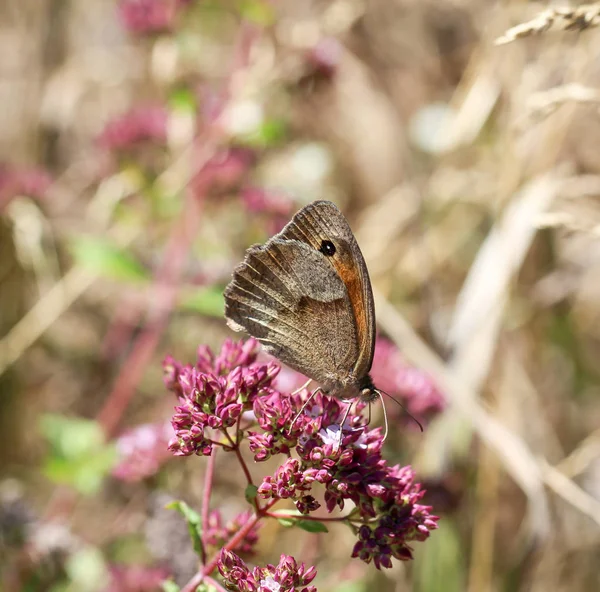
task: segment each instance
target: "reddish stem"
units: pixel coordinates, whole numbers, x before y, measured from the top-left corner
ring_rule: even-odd
[[[202,564],[205,564],[207,559],[204,539],[209,525],[209,521],[210,499],[211,495],[217,451],[217,448],[213,448],[208,460],[208,465],[206,470],[203,494],[201,520],[202,518],[202,541],[201,558]]]
[[[134,345],[117,378],[113,388],[97,418],[108,437],[113,435],[124,412],[135,394],[135,389],[148,365],[166,326],[177,295],[178,280],[183,270],[191,244],[197,234],[200,218],[199,201],[188,193],[180,219],[173,229],[161,267],[158,271],[155,288],[148,316],[148,323]]]
[[[226,550],[231,551],[237,547],[245,537],[264,516],[266,512],[276,504],[279,500],[270,500],[263,509],[257,512],[222,548]],[[195,592],[196,588],[216,569],[220,552],[213,557],[211,561],[188,582],[181,590],[181,592]]]
[[[228,435],[228,439],[230,440],[232,447],[240,463],[242,469],[246,477],[248,485],[253,485],[253,481],[248,467],[241,453],[240,449],[238,445],[234,443]]]
[[[229,434],[225,429],[224,433],[231,444],[231,446],[234,451],[242,469],[246,477],[248,485],[254,485],[249,469],[241,453],[239,446],[239,438],[236,438],[236,442],[233,442]],[[261,513],[262,511],[257,499],[255,497],[252,502],[254,506],[257,513]]]
[[[219,583],[214,579],[208,576],[204,576],[204,581],[215,588],[220,592],[227,592],[227,590]]]

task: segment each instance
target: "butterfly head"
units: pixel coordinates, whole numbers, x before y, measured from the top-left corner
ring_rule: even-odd
[[[378,389],[375,386],[369,374],[367,374],[360,380],[358,386],[360,399],[365,402],[370,403],[374,401],[380,397]]]

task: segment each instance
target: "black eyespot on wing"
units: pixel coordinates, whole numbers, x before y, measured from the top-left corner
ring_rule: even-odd
[[[336,248],[334,244],[330,241],[328,240],[323,240],[319,249],[319,251],[325,255],[326,256],[333,256],[336,252]]]

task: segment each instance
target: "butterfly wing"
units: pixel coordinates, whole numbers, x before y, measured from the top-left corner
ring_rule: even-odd
[[[334,270],[345,286],[351,304],[358,345],[357,356],[347,371],[352,369],[354,376],[361,378],[370,372],[373,359],[376,328],[373,295],[367,268],[362,253],[346,219],[337,207],[330,201],[315,201],[299,211],[280,233],[277,238],[298,240],[319,251],[324,241],[332,241],[336,249],[336,253],[323,259]]]
[[[324,255],[307,243],[296,240],[286,240],[277,235],[262,246],[254,246],[248,249],[244,261],[235,269],[232,281],[225,290],[225,313],[230,327],[237,331],[244,330],[259,340],[267,351],[294,369],[318,381],[326,387],[334,385],[348,373],[358,355],[354,320],[345,285],[332,267],[328,264]]]

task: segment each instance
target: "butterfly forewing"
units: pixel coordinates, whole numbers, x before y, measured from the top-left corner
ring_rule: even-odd
[[[348,373],[358,356],[355,325],[352,308],[347,297],[346,287],[332,267],[323,264],[323,255],[308,244],[295,240],[284,240],[278,234],[263,246],[256,246],[249,249],[244,260],[235,270],[233,279],[225,291],[225,312],[229,326],[235,330],[243,329],[259,340],[267,351],[289,366],[327,386],[336,382]]]
[[[324,261],[332,267],[345,285],[352,308],[358,342],[358,354],[348,371],[352,370],[355,376],[363,377],[370,371],[373,358],[375,338],[375,319],[373,295],[366,265],[358,244],[346,219],[333,203],[326,201],[316,201],[299,211],[280,233],[279,238],[300,240],[317,250],[321,249],[323,242],[329,240],[341,248],[331,257],[324,257]]]

